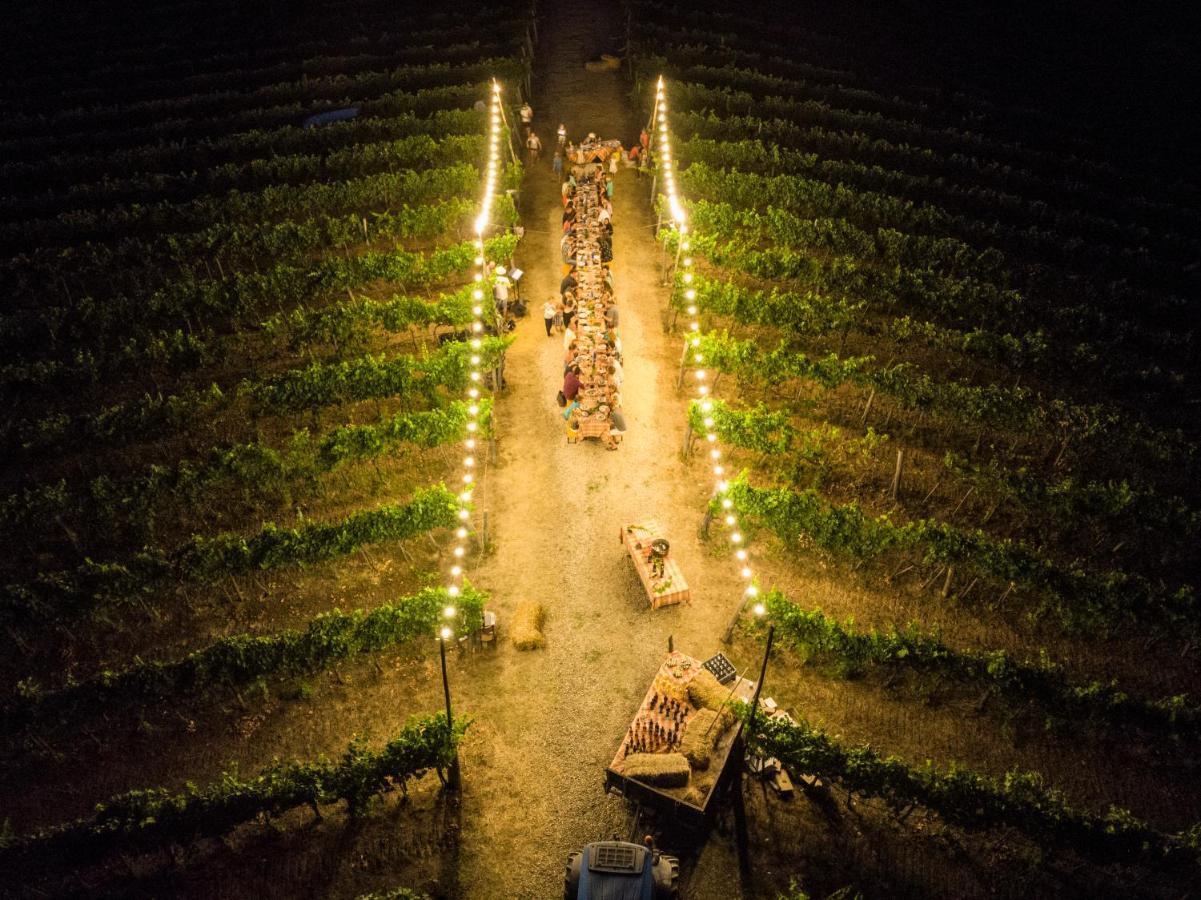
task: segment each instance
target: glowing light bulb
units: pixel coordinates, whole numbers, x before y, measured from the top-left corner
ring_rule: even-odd
[[[731,515],[727,515],[724,520],[726,525],[731,526],[736,525],[736,518]]]
[[[741,574],[743,578],[748,578],[752,577],[752,570],[748,567],[743,567],[741,570]]]
[[[759,592],[757,586],[751,585],[745,589],[745,593],[748,597],[752,597],[757,596]]]
[[[458,518],[463,521],[468,520],[470,516],[470,512],[465,509],[461,509],[458,513]]]
[[[467,537],[468,533],[467,528],[461,527],[456,530],[456,536],[462,539]]]
[[[456,557],[460,557],[464,556],[465,552],[464,548],[460,546],[455,547],[453,552]]]
[[[440,631],[440,636],[443,641],[447,641],[451,638],[453,634],[452,630],[448,627],[442,627]]]
[[[734,532],[730,534],[730,541],[736,544],[742,541],[742,534],[738,532]]]
[[[449,605],[444,608],[443,613],[444,617],[449,619],[454,617],[457,611],[453,605]],[[452,586],[447,590],[452,596],[456,596],[459,592],[459,588]]]
[[[766,613],[766,607],[761,603],[757,603],[754,607],[754,612],[756,616],[761,617]]]

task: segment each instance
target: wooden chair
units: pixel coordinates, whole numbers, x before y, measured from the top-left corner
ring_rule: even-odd
[[[480,630],[479,635],[481,644],[490,646],[494,650],[497,645],[497,622],[495,613],[488,611],[484,612],[484,624]]]

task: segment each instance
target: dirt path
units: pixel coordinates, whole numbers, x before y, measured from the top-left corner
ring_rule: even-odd
[[[503,641],[494,659],[470,659],[457,666],[456,701],[478,717],[465,756],[465,782],[457,892],[464,897],[560,897],[563,860],[573,847],[629,828],[625,804],[602,791],[602,774],[672,634],[679,647],[702,657],[714,651],[738,590],[729,563],[710,559],[694,538],[704,489],[679,461],[686,402],[673,390],[679,339],[665,335],[660,324],[667,291],[659,285],[658,250],[650,230],[649,181],[623,169],[615,187],[614,271],[625,356],[625,408],[629,431],[618,452],[607,452],[597,441],[568,446],[554,396],[562,380],[562,337],[546,338],[541,319],[541,302],[558,292],[559,185],[545,161],[527,175],[523,206],[527,234],[517,262],[527,273],[522,285],[532,316],[523,322],[507,362],[508,391],[497,407],[501,459],[483,499],[494,528],[495,553],[471,577],[494,595],[503,626],[520,599],[537,598],[549,608],[546,651],[520,654]],[[535,129],[551,147],[559,120],[575,138],[589,131],[630,144],[640,126],[620,74],[587,74],[582,62],[616,48],[622,25],[618,4],[563,2],[545,7],[535,78]],[[666,526],[683,571],[693,586],[693,606],[652,612],[618,541],[620,525],[654,515]],[[707,879],[707,886],[689,889],[690,897],[737,897],[737,887]],[[699,860],[698,867],[729,871],[720,841]]]

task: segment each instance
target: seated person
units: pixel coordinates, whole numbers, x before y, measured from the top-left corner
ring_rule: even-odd
[[[566,295],[570,290],[575,288],[578,284],[574,271],[569,273],[561,280],[560,289],[560,293]]]
[[[619,364],[614,361],[610,361],[608,368],[608,377],[610,382],[616,389],[620,390],[623,380],[623,372]]]
[[[581,385],[580,374],[580,369],[578,365],[572,365],[565,374],[562,392],[568,403],[574,402],[578,396]]]

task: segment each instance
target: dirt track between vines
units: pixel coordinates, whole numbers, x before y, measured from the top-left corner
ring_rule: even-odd
[[[494,531],[495,552],[470,577],[493,594],[502,625],[502,641],[494,659],[467,662],[455,696],[477,717],[465,752],[459,892],[466,897],[560,897],[563,860],[572,848],[630,827],[624,803],[602,791],[602,774],[672,636],[676,646],[703,658],[715,650],[738,590],[729,564],[710,557],[694,538],[705,495],[697,467],[686,469],[679,459],[687,401],[674,390],[679,337],[665,335],[661,323],[668,290],[659,284],[659,251],[652,234],[648,179],[622,169],[615,190],[613,274],[621,313],[628,434],[618,452],[608,452],[594,440],[568,446],[554,397],[562,377],[563,339],[545,337],[540,306],[559,289],[560,187],[546,158],[527,174],[521,205],[527,233],[516,262],[526,272],[521,291],[531,308],[507,360],[508,391],[496,406],[500,458],[481,500]],[[590,131],[631,144],[641,124],[621,73],[588,74],[583,61],[618,49],[619,7],[568,2],[547,7],[541,20],[534,83],[535,128],[550,152],[560,120],[575,139]],[[663,523],[694,594],[692,606],[652,611],[617,538],[621,524],[653,517]],[[504,629],[518,601],[538,599],[548,607],[546,651],[520,654],[505,641]],[[728,857],[687,893],[695,898],[735,896]],[[729,853],[720,847],[700,857]]]

